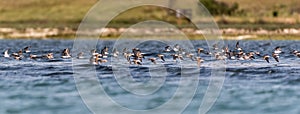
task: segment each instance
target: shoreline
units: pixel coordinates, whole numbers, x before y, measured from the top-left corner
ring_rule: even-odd
[[[9,28],[0,28],[0,39],[74,39],[77,35],[92,36],[100,38],[100,34],[102,31],[101,38],[106,39],[116,39],[124,33],[127,33],[139,36],[148,36],[159,35],[163,34],[168,37],[178,36],[178,34],[183,33],[191,39],[205,39],[202,35],[209,34],[220,34],[224,40],[258,40],[270,39],[277,40],[300,40],[300,28],[296,29],[297,28],[289,28],[272,30],[260,29],[254,30],[250,29],[224,28],[217,30],[196,30],[192,28],[182,28],[178,30],[165,28],[146,29],[140,28],[139,29],[135,28],[103,28],[91,30],[79,31],[78,30],[66,27],[64,28],[27,28],[23,29]]]

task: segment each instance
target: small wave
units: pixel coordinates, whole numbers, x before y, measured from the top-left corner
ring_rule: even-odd
[[[45,74],[42,74],[42,76],[56,76],[69,75],[73,75],[73,72],[69,72],[65,71],[66,72],[53,72]]]

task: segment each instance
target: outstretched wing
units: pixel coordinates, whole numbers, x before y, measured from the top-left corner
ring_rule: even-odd
[[[237,49],[240,48],[239,43],[239,41],[237,41],[236,46]]]
[[[163,60],[164,63],[165,61],[164,56],[159,57]]]
[[[269,58],[265,58],[265,60],[269,63],[270,63],[269,60]]]
[[[273,58],[278,62],[279,62],[279,57],[275,55]]]

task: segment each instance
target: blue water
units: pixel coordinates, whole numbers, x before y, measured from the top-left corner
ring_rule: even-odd
[[[163,65],[168,73],[161,88],[148,96],[141,96],[137,97],[120,86],[113,74],[111,63],[110,61],[101,65],[95,66],[89,64],[88,60],[83,59],[82,64],[72,63],[72,59],[61,59],[60,54],[63,48],[73,48],[73,40],[0,40],[0,50],[4,51],[10,47],[10,52],[16,52],[20,49],[32,45],[31,54],[44,54],[50,52],[54,53],[55,60],[31,60],[25,53],[25,59],[19,61],[8,58],[4,58],[1,52],[0,57],[0,113],[21,113],[26,114],[39,113],[48,114],[57,113],[61,114],[70,113],[95,113],[99,111],[103,113],[118,113],[117,106],[109,105],[104,108],[99,107],[99,110],[89,110],[90,106],[86,105],[80,95],[76,87],[76,83],[80,83],[80,87],[84,88],[84,92],[92,98],[100,95],[96,92],[100,83],[107,94],[115,103],[118,103],[127,108],[137,110],[144,110],[156,108],[171,99],[174,93],[178,93],[179,97],[173,98],[179,101],[188,99],[185,95],[194,90],[178,91],[178,88],[180,80],[188,80],[197,77],[198,87],[191,103],[190,102],[182,113],[198,113],[198,109],[208,86],[212,69],[211,65],[214,61],[210,60],[210,56],[204,55],[200,55],[206,60],[199,69],[193,66],[194,62],[185,58],[186,63],[184,67],[179,67],[181,63],[174,63],[169,56],[165,63],[158,62],[158,64]],[[225,80],[220,94],[217,100],[208,113],[209,114],[292,114],[300,114],[300,109],[298,105],[300,101],[300,89],[299,85],[300,79],[300,59],[289,53],[293,49],[300,49],[299,41],[275,41],[268,40],[264,41],[241,41],[240,44],[245,50],[260,51],[262,55],[271,53],[276,46],[281,46],[284,52],[280,57],[280,63],[276,63],[274,59],[269,60],[272,63],[267,63],[261,58],[250,61],[227,60],[226,67]],[[136,83],[141,84],[146,83],[152,79],[163,80],[164,76],[151,77],[149,70],[157,67],[145,59],[142,66],[133,65],[129,65],[130,77],[135,82],[126,84],[133,86]],[[148,53],[146,58],[155,56],[158,51],[163,49],[165,44],[152,41],[138,45],[143,52]],[[84,77],[79,77],[80,80],[75,80],[73,71],[74,67],[89,72],[95,72],[92,68],[96,68],[97,85],[91,82],[88,74]],[[170,105],[170,107],[158,112],[161,113],[174,113],[174,109],[178,108],[179,102]],[[208,49],[205,41],[200,40],[198,41],[191,41],[195,47],[202,47]],[[234,48],[236,41],[224,41],[230,48]],[[107,40],[103,42],[106,46],[114,45],[114,41]],[[120,64],[127,65],[121,54],[119,58]],[[105,101],[99,101],[95,99],[88,102],[95,104],[100,102],[105,104]],[[146,87],[137,92],[146,91],[150,91],[151,87]],[[189,76],[181,77],[183,68]],[[105,45],[98,45],[96,49],[100,50]],[[183,81],[185,86],[190,86],[188,81]]]

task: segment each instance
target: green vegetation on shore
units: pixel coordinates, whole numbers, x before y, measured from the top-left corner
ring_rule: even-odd
[[[12,28],[17,29],[14,31],[25,31],[29,28],[36,28],[34,29],[42,28],[57,29],[60,31],[57,36],[54,35],[49,37],[65,37],[72,38],[76,35],[74,34],[80,23],[89,10],[99,0],[19,0],[15,1],[11,0],[0,0],[0,28]],[[208,8],[218,24],[220,28],[224,29],[228,28],[243,29],[254,31],[263,29],[271,31],[282,30],[285,28],[291,28],[300,29],[300,23],[300,0],[290,0],[286,1],[280,0],[275,1],[273,0],[199,0]],[[115,18],[107,27],[110,28],[125,28],[139,22],[152,19],[166,21],[180,28],[193,28],[193,26],[187,18],[177,18],[175,12],[171,13],[169,9],[160,7],[148,6],[144,6],[128,10]],[[299,34],[297,35],[287,35],[279,34],[273,37],[275,39],[298,39]],[[197,39],[202,39],[202,36],[190,34],[191,37]],[[238,36],[242,34],[235,35],[229,34],[222,34],[229,38]],[[264,35],[257,35],[256,39],[271,37]],[[0,38],[4,38],[8,36],[8,33],[0,34]],[[63,32],[68,29],[72,30],[69,32]],[[21,34],[13,34],[17,36]],[[60,34],[62,30],[62,34]]]
[[[300,24],[300,4],[300,0],[290,0],[286,1],[280,0],[276,1],[272,0],[216,0],[218,1],[211,0],[201,0],[211,12],[222,29],[223,28],[235,27],[242,28],[265,28],[269,29],[291,27],[299,28]],[[8,0],[0,0],[0,27],[24,28],[29,27],[54,27],[61,28],[65,27],[76,28],[88,11],[99,0],[20,0],[16,1]],[[168,16],[167,9],[147,6],[134,9],[129,11],[125,14],[116,18],[109,26],[112,27],[125,27],[131,24],[144,19],[156,19],[160,20],[165,19],[172,23],[176,23],[176,17]],[[184,22],[181,27],[190,26]]]
[[[16,0],[18,1],[12,0],[0,0],[0,27],[24,28],[29,27],[69,27],[76,28],[81,21],[84,16],[87,12],[98,0]]]

